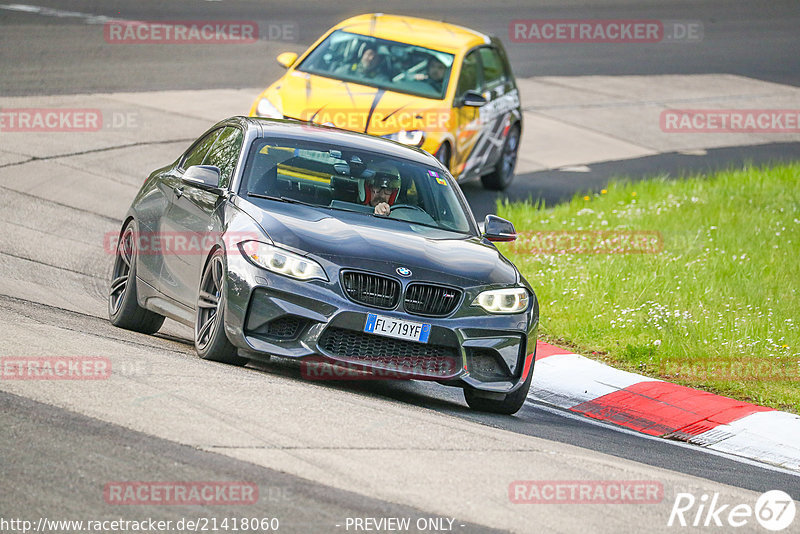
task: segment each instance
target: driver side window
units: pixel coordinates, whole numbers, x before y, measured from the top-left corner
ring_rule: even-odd
[[[213,147],[204,160],[204,164],[216,166],[220,169],[220,187],[226,187],[230,184],[230,180],[239,157],[243,139],[243,132],[239,129],[235,127],[226,127],[223,132],[217,139]]]
[[[211,132],[195,144],[195,146],[188,151],[183,158],[179,167],[184,170],[193,165],[202,165],[206,156],[222,130],[223,129],[218,129]]]
[[[471,52],[464,58],[458,82],[457,91],[457,97],[463,96],[465,92],[469,90],[480,91],[481,82],[479,72],[479,66],[478,51],[476,50]]]
[[[483,47],[478,50],[482,61],[485,84],[484,90],[492,90],[498,86],[503,84],[507,81],[507,77],[504,66],[504,63],[499,54],[495,49],[487,47]]]

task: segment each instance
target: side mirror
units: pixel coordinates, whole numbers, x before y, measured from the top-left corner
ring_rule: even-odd
[[[484,222],[484,232],[483,237],[492,242],[507,242],[516,241],[517,235],[514,226],[511,222],[494,215],[487,215]]]
[[[205,165],[196,165],[188,168],[184,173],[181,179],[185,182],[200,189],[222,196],[226,189],[219,187],[219,183],[221,175],[219,168],[215,166]]]
[[[461,100],[463,106],[470,107],[481,107],[487,103],[487,99],[483,95],[476,91],[472,90],[467,90],[464,94]]]
[[[282,66],[287,69],[293,65],[296,61],[298,57],[298,54],[293,52],[285,52],[277,55],[277,62]]]

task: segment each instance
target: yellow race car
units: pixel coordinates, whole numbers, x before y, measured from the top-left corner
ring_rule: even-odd
[[[422,148],[437,157],[459,182],[480,178],[486,188],[496,190],[506,189],[513,179],[522,125],[522,115],[518,91],[504,48],[498,39],[452,24],[411,17],[367,13],[348,19],[334,26],[301,55],[288,52],[278,55],[278,62],[287,68],[287,73],[261,93],[251,107],[250,116],[301,120],[386,137],[405,144]]]

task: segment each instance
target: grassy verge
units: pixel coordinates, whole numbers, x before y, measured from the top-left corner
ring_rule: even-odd
[[[527,203],[499,204],[498,215],[513,221],[522,238],[500,248],[513,260],[536,290],[541,305],[541,330],[543,339],[572,346],[577,352],[600,359],[620,368],[800,414],[800,292],[800,163],[766,168],[752,168],[675,181],[656,179],[638,183],[616,182],[600,193],[574,197],[569,203],[547,209]],[[541,245],[561,247],[568,241],[546,240],[547,232],[571,231],[585,241],[571,250],[597,250],[596,243],[587,249],[584,231],[649,231],[664,243],[658,253],[608,253],[609,246],[599,248],[603,253],[561,253]]]

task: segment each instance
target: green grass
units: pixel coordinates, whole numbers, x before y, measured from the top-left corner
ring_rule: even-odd
[[[800,414],[800,293],[800,163],[766,168],[750,168],[679,180],[658,178],[634,183],[619,181],[610,184],[607,191],[574,197],[570,202],[547,209],[527,203],[500,203],[497,214],[514,222],[518,232],[593,230],[659,231],[664,239],[661,253],[636,254],[532,253],[525,239],[500,247],[532,284],[540,301],[542,339],[572,347],[575,351],[625,369]]]

